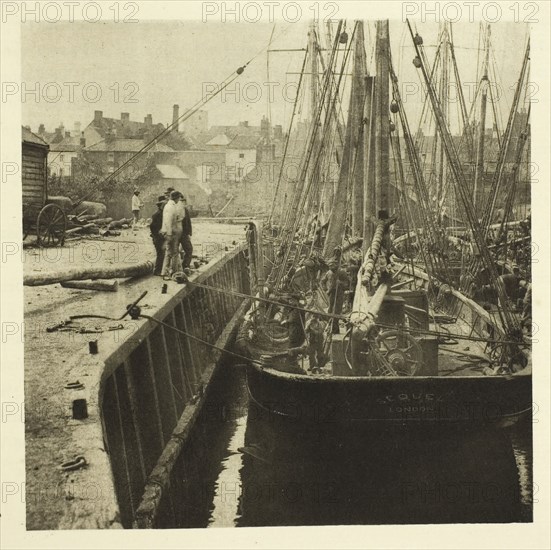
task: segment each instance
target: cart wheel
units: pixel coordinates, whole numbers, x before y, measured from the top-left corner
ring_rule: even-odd
[[[64,243],[67,220],[64,211],[57,204],[48,204],[38,213],[37,224],[37,241],[38,245],[43,247],[62,246]]]

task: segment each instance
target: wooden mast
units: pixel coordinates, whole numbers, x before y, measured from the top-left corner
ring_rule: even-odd
[[[390,184],[389,171],[389,143],[390,131],[389,98],[389,26],[387,21],[377,21],[376,45],[375,50],[377,71],[373,89],[375,103],[374,108],[375,148],[374,152],[375,170],[375,204],[377,215],[384,217],[390,205],[389,188]],[[350,320],[354,327],[352,334],[352,350],[353,364],[359,364],[362,360],[360,354],[363,339],[367,336],[372,324],[376,319],[385,294],[389,291],[390,286],[387,280],[382,280],[373,295],[370,279],[382,248],[387,237],[386,234],[390,221],[385,219],[379,219],[372,239],[368,242],[367,249],[362,266],[359,273]]]
[[[490,35],[491,31],[490,24],[487,27],[485,49],[486,47],[483,74],[481,82],[482,93],[481,96],[481,107],[479,127],[477,154],[473,193],[473,202],[476,212],[478,203],[477,199],[478,189],[479,184],[483,181],[484,171],[484,152],[485,130],[485,125],[487,105],[488,77],[488,63],[489,57]]]
[[[366,131],[364,124],[364,111],[367,92],[367,65],[364,40],[364,26],[362,21],[358,21],[356,25],[355,38],[353,87],[357,93],[354,97],[357,104],[352,114],[352,124],[354,129],[353,158],[352,168],[353,172],[352,221],[353,236],[363,237],[364,225],[364,217],[368,214],[364,210],[364,143]]]
[[[390,185],[389,176],[389,141],[390,129],[389,106],[389,26],[388,20],[377,21],[376,46],[376,104],[375,117],[376,139],[376,159],[375,168],[376,190],[376,211],[389,210],[389,189]]]
[[[353,204],[353,220],[355,216],[357,230],[356,235],[361,235],[363,231],[363,179],[356,178],[355,173],[360,168],[363,173],[363,161],[358,162],[358,152],[364,148],[359,145],[363,131],[362,125],[365,94],[365,87],[364,80],[367,72],[364,43],[363,25],[362,21],[356,21],[354,34],[355,40],[354,66],[344,146],[340,167],[339,177],[323,251],[324,257],[329,258],[333,255],[335,248],[342,245],[347,216],[349,209],[348,193],[351,187],[350,183],[353,177],[354,184],[352,200],[360,204]]]

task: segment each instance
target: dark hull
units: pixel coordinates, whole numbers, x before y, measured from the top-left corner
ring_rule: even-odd
[[[247,372],[247,382],[251,405],[258,415],[264,415],[268,419],[292,423],[301,423],[322,428],[363,426],[369,428],[447,428],[474,429],[491,426],[504,427],[513,425],[522,418],[531,414],[532,404],[531,375],[527,373],[506,376],[390,377],[320,377],[291,374],[250,365]]]

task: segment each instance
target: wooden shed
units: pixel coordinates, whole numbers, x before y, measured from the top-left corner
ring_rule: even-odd
[[[22,126],[22,186],[24,215],[27,210],[32,211],[39,210],[46,204],[47,198],[47,157],[49,149],[49,145],[41,138],[26,128]]]
[[[23,239],[30,233],[35,231],[38,246],[52,246],[63,245],[65,238],[65,232],[67,225],[67,218],[63,209],[52,201],[48,201],[47,178],[47,159],[49,148],[48,144],[38,136],[22,126],[22,173]]]

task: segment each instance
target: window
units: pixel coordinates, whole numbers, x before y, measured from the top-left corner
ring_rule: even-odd
[[[245,153],[239,153],[239,158],[243,159],[245,155],[243,154]]]

